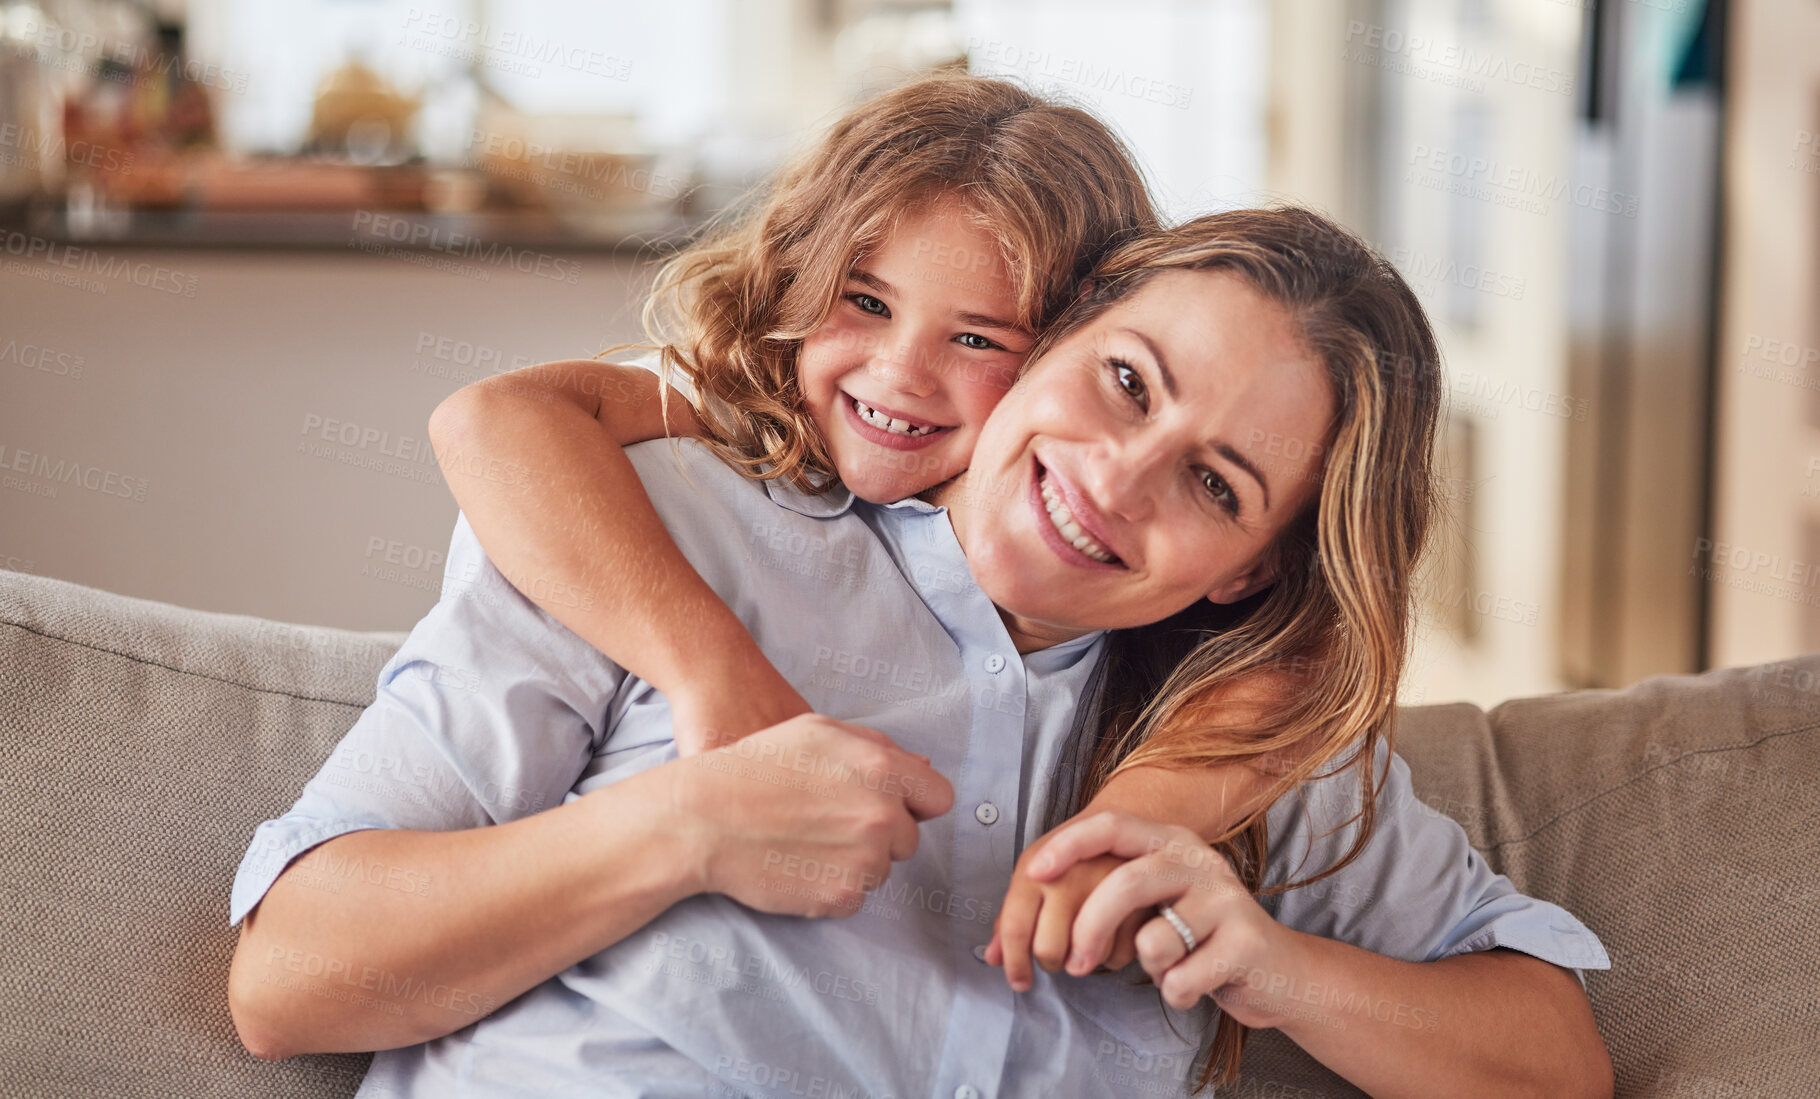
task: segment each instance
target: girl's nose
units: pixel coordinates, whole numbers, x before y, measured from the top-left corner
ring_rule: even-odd
[[[919,397],[927,397],[935,393],[939,383],[940,363],[934,360],[924,341],[912,337],[883,345],[871,364],[871,371],[896,390]]]

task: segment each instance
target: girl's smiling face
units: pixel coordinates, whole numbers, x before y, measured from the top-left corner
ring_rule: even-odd
[[[860,498],[883,504],[912,496],[953,477],[967,467],[983,424],[1015,379],[1035,337],[1017,325],[1016,286],[1003,261],[998,243],[974,226],[964,207],[948,201],[903,218],[884,245],[855,262],[826,321],[802,342],[796,357],[805,406],[823,435],[841,481]]]
[[[1095,629],[1156,623],[1202,598],[1231,603],[1260,589],[1273,579],[1268,552],[1274,540],[1318,490],[1335,405],[1322,363],[1303,345],[1287,311],[1226,270],[1167,270],[1052,347],[1004,398],[981,434],[969,472],[932,496],[947,507],[974,576],[1001,611],[1020,650],[1040,648]]]

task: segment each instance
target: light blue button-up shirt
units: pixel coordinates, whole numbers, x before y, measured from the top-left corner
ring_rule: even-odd
[[[654,442],[628,451],[663,520],[688,558],[747,625],[763,650],[820,713],[875,728],[930,761],[955,787],[955,809],[921,826],[921,845],[851,918],[814,920],[758,914],[720,895],[687,899],[619,943],[557,975],[475,1023],[433,1042],[376,1054],[359,1099],[597,1096],[685,1097],[753,1095],[924,1099],[1187,1094],[1210,1005],[1169,1018],[1154,989],[1120,973],[1077,978],[1036,972],[1034,989],[1019,996],[979,957],[1022,844],[1042,834],[1053,786],[1080,749],[1071,734],[1104,641],[1098,633],[1020,657],[995,608],[974,583],[945,511],[915,500],[874,507],[840,492],[814,498],[738,476],[697,443]],[[464,829],[512,821],[589,793],[676,756],[667,701],[530,603],[491,566],[463,518],[453,534],[442,597],[381,672],[377,696],[288,813],[259,827],[234,882],[230,919],[238,924],[292,859],[332,837],[363,828]],[[1403,762],[1390,756],[1378,829],[1367,854],[1330,880],[1265,903],[1284,924],[1412,961],[1505,945],[1575,969],[1609,965],[1595,936],[1561,908],[1522,896],[1474,856],[1460,827],[1412,799]],[[1272,808],[1271,881],[1327,867],[1347,848],[1351,831],[1323,835],[1351,812],[1357,782],[1349,772]],[[404,996],[478,1013],[492,1006],[465,992],[290,954],[268,962],[278,980],[379,1011]],[[405,869],[331,866],[323,875],[355,874],[427,896],[436,888]],[[1329,1011],[1417,1012],[1355,993]]]

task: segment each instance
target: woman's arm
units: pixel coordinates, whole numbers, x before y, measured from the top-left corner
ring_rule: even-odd
[[[745,627],[691,566],[665,529],[622,447],[669,434],[698,435],[701,429],[687,401],[672,393],[668,422],[660,409],[658,378],[641,367],[562,359],[472,383],[449,397],[432,414],[428,432],[450,488],[491,560],[522,593],[618,664],[665,693],[674,704],[678,747],[685,756],[808,711],[809,706],[764,656]]]
[[[347,833],[319,845],[285,869],[245,921],[229,977],[229,1006],[243,1043],[257,1058],[274,1059],[305,1053],[387,1049],[428,1041],[469,1025],[516,996],[629,935],[685,896],[720,892],[761,911],[804,916],[851,915],[865,899],[855,882],[875,886],[917,849],[917,822],[947,811],[953,791],[922,757],[903,752],[879,733],[809,714],[755,734],[756,746],[670,762],[553,809],[495,826],[440,832],[377,828]],[[812,891],[780,887],[766,875],[779,850],[845,870],[836,881]],[[817,773],[852,776],[830,784],[828,798],[804,798],[784,779],[803,754],[826,763]],[[864,780],[880,773],[904,778],[890,786]]]
[[[1523,953],[1493,950],[1423,962],[1404,962],[1278,924],[1257,904],[1226,860],[1190,831],[1119,814],[1103,814],[1072,826],[1056,847],[1075,856],[1120,856],[1131,860],[1110,873],[1083,906],[1073,932],[1080,965],[1071,960],[1069,971],[1083,975],[1104,955],[1114,931],[1134,913],[1168,904],[1195,940],[1192,952],[1182,933],[1162,916],[1146,920],[1137,936],[1138,958],[1170,1005],[1185,1009],[1206,995],[1244,1026],[1278,1028],[1326,1066],[1379,1099],[1440,1095],[1609,1097],[1614,1087],[1611,1064],[1585,995],[1570,971]]]
[[[637,929],[693,890],[680,834],[669,831],[655,770],[554,809],[496,826],[445,832],[375,829],[346,833],[316,847],[287,868],[244,922],[229,977],[229,1004],[241,1041],[255,1057],[272,1060],[305,1053],[389,1049],[427,1041],[477,1021],[511,998]]]
[[[1217,951],[1179,964],[1182,994],[1219,987],[1214,1000],[1247,1025],[1275,1027],[1328,1067],[1379,1099],[1451,1095],[1610,1099],[1614,1089],[1613,1068],[1584,991],[1570,971],[1520,952],[1496,949],[1422,963],[1399,961],[1344,943],[1274,925],[1295,947],[1281,952],[1286,961],[1263,977],[1222,975]]]

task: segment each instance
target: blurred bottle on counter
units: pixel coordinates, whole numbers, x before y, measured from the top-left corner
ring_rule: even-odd
[[[183,200],[183,158],[216,145],[211,88],[230,89],[245,76],[197,64],[186,55],[182,24],[155,21],[145,7],[122,0],[0,0],[0,203],[11,205],[62,196],[72,210],[93,211],[108,204],[166,206]]]
[[[192,62],[185,51],[183,26],[175,23],[154,23],[138,8],[138,19],[119,13],[113,20],[113,33],[99,42],[88,84],[65,101],[63,127],[68,150],[69,186],[74,200],[79,189],[95,190],[108,200],[136,207],[179,206],[185,199],[185,162],[196,153],[216,148],[216,135],[210,86],[231,90],[234,74]]]
[[[62,191],[64,143],[61,122],[67,70],[59,67],[55,44],[59,28],[39,6],[30,2],[0,2],[0,207],[12,207]]]
[[[415,155],[414,124],[422,96],[407,96],[398,91],[366,61],[355,55],[326,76],[317,88],[309,131],[302,151],[305,155],[342,157],[358,165],[396,165]]]
[[[231,88],[233,77],[195,62],[185,49],[184,28],[181,24],[162,23],[157,26],[158,52],[153,63],[158,69],[144,74],[146,94],[134,98],[139,113],[135,120],[140,132],[172,149],[211,149],[217,146],[213,109],[207,82],[216,78],[224,88]]]

